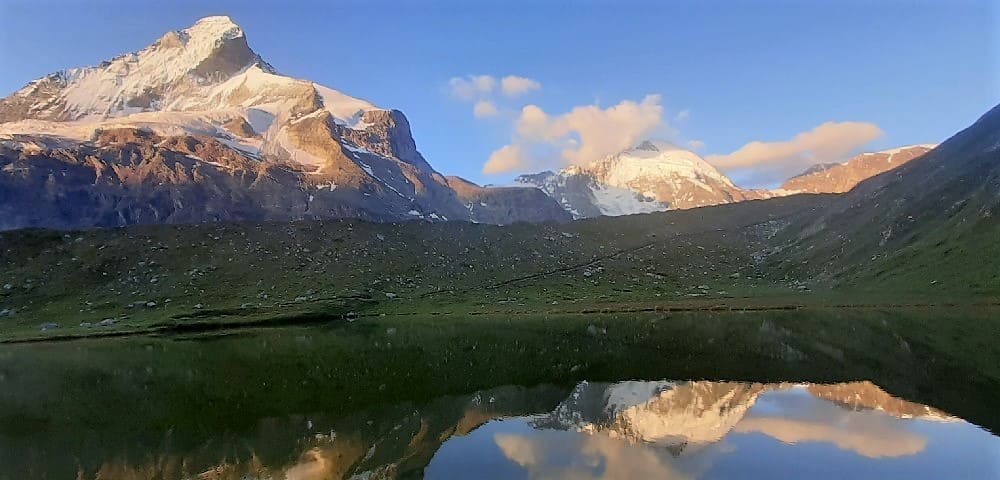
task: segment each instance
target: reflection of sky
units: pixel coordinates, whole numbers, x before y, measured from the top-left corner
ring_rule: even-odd
[[[723,441],[675,457],[665,449],[619,441],[602,434],[592,435],[573,431],[533,430],[524,418],[490,422],[465,437],[457,437],[445,443],[425,471],[427,478],[508,478],[541,479],[656,478],[674,479],[755,478],[905,478],[1000,479],[1000,439],[968,423],[900,419],[879,411],[852,411],[813,397],[802,387],[763,393],[745,417]]]

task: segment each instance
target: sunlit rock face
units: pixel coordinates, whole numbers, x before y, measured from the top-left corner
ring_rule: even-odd
[[[0,216],[0,229],[31,227],[70,228],[120,226],[135,224],[314,219],[352,217],[378,221],[426,220],[431,221],[462,220],[489,223],[559,220],[569,218],[548,197],[482,188],[503,204],[509,196],[524,199],[499,213],[474,211],[418,151],[405,115],[307,80],[282,75],[250,48],[244,30],[227,17],[206,17],[187,29],[169,32],[148,47],[90,67],[63,70],[34,81],[0,101]],[[105,132],[134,132],[110,137]],[[193,144],[211,145],[207,148],[192,148]]]
[[[877,152],[863,153],[852,158],[844,163],[822,164],[814,165],[801,174],[790,179],[780,186],[783,193],[841,193],[849,191],[862,181],[882,173],[896,168],[932,150],[937,145],[914,145]]]

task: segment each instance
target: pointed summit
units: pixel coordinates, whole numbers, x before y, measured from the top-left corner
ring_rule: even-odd
[[[640,150],[651,151],[655,152],[660,150],[655,144],[649,140],[646,140],[641,143],[633,148],[633,150]]]
[[[205,37],[228,38],[234,38],[244,34],[242,29],[228,16],[210,16],[201,18],[190,27],[184,31],[193,37],[198,36]]]
[[[186,29],[168,32],[149,46],[137,52],[122,55],[93,67],[75,68],[56,72],[34,82],[0,102],[0,122],[30,119],[65,121],[119,117],[141,112],[179,109],[173,102],[187,100],[197,89],[220,84],[255,65],[266,74],[277,73],[249,47],[243,29],[226,16],[203,17]]]
[[[192,59],[201,59],[188,73],[207,79],[224,79],[253,64],[260,61],[259,57],[248,47],[244,31],[227,16],[213,16],[200,19],[195,24],[179,33],[184,45],[184,50]]]

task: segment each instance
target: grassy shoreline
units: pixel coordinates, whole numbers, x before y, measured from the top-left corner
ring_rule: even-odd
[[[718,298],[667,302],[659,301],[643,301],[596,303],[577,305],[537,305],[537,302],[494,309],[477,309],[475,305],[449,304],[448,308],[438,309],[423,305],[359,304],[330,307],[298,305],[298,312],[288,312],[278,308],[257,308],[245,313],[239,309],[221,311],[201,310],[153,322],[117,323],[107,327],[72,327],[41,332],[33,330],[11,330],[0,333],[0,344],[58,342],[84,339],[156,335],[179,335],[204,332],[231,332],[250,329],[352,322],[362,318],[409,318],[432,317],[461,318],[510,316],[523,318],[557,316],[585,317],[599,315],[649,313],[654,314],[748,312],[759,313],[795,311],[806,315],[823,311],[906,311],[926,309],[958,308],[994,311],[1000,316],[1000,298],[982,297],[957,300],[953,298],[933,300],[916,296],[900,301],[891,301],[878,297],[859,299],[857,295],[819,295],[801,294],[796,296],[757,297],[740,299]]]

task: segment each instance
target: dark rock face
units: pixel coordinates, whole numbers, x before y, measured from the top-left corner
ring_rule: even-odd
[[[402,215],[390,213],[399,210],[378,197],[365,195],[357,190],[316,188],[323,179],[279,165],[260,162],[242,155],[211,138],[181,137],[165,138],[133,130],[102,132],[93,145],[78,145],[71,148],[47,148],[34,152],[0,145],[0,229],[35,227],[64,228],[109,227],[138,224],[214,222],[218,221],[283,220],[353,217],[377,221],[402,220]],[[212,165],[195,158],[213,158]]]
[[[207,79],[222,79],[227,78],[257,61],[257,57],[249,47],[245,35],[239,36],[222,41],[214,51],[200,62],[190,73]]]
[[[517,179],[517,183],[536,186],[546,192],[551,198],[556,199],[560,205],[575,218],[589,218],[598,217],[603,214],[594,195],[595,181],[591,176],[583,174],[557,174],[551,171],[545,171],[541,173],[520,175]]]
[[[375,110],[364,112],[361,120],[372,125],[362,130],[357,130],[338,126],[338,133],[344,139],[380,155],[397,158],[420,169],[431,170],[430,166],[417,150],[408,121],[403,113],[397,110]]]
[[[65,85],[65,77],[63,72],[54,73],[30,83],[20,90],[9,96],[0,100],[0,124],[30,118],[34,118],[42,120],[62,120],[64,117],[61,111],[51,109],[42,111],[38,111],[36,107],[41,101],[57,97]]]
[[[164,137],[137,129],[125,128],[98,132],[92,142],[65,147],[9,142],[0,143],[0,230],[34,227],[61,228],[114,227],[139,224],[318,219],[351,217],[373,221],[438,220],[462,220],[496,224],[570,220],[569,215],[541,191],[531,188],[483,188],[468,182],[450,179],[380,155],[342,151],[317,173],[296,165],[259,161],[210,137],[187,136]],[[330,147],[341,145],[322,135],[317,136],[332,143],[313,143],[307,139],[303,144]],[[348,155],[377,174],[378,182],[361,170]],[[381,177],[399,180],[391,183]]]
[[[459,199],[467,208],[472,220],[477,222],[504,225],[520,221],[536,223],[550,221],[564,222],[572,220],[571,215],[559,206],[553,199],[537,188],[525,187],[482,187],[459,177],[447,177],[448,184],[456,193]]]

